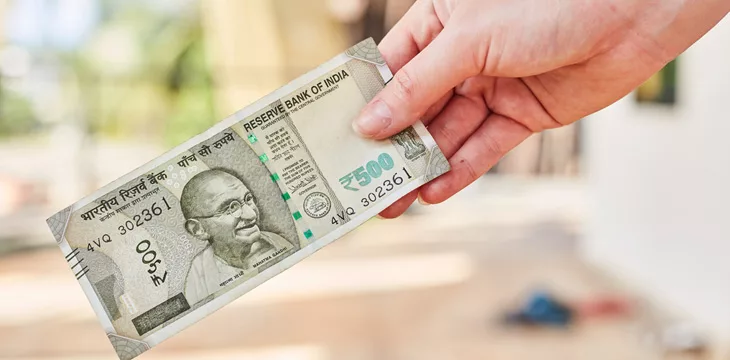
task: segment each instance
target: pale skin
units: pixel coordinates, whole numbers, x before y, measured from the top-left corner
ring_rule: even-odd
[[[534,133],[571,124],[613,103],[628,94],[704,35],[730,11],[730,0],[418,0],[404,17],[378,45],[395,77],[353,123],[353,128],[367,138],[383,139],[395,134],[419,120],[423,121],[451,164],[451,171],[399,200],[379,215],[386,218],[398,217],[418,198],[425,204],[436,204],[445,201],[483,175],[508,152]]]

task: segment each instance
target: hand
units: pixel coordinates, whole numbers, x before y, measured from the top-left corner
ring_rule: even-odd
[[[400,22],[392,29],[378,47],[396,76],[353,123],[354,129],[369,138],[383,139],[395,134],[419,120],[424,122],[450,162],[452,170],[403,198],[381,213],[382,217],[393,218],[402,214],[420,194],[421,201],[432,205],[444,201],[483,175],[509,151],[534,133],[570,124],[609,105],[629,93],[698,39],[727,14],[730,4],[728,0],[685,1],[678,0],[418,0]]]

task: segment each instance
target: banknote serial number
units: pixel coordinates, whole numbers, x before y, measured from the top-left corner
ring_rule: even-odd
[[[120,235],[124,235],[138,227],[142,226],[154,218],[161,215],[166,210],[170,210],[172,209],[165,197],[163,197],[162,202],[164,203],[164,207],[158,206],[157,202],[152,203],[151,207],[148,209],[143,209],[140,214],[137,214],[132,217],[132,220],[128,220],[122,225],[118,227]]]
[[[380,185],[375,188],[373,192],[368,193],[366,196],[361,199],[361,202],[364,207],[367,207],[373,204],[378,200],[384,197],[396,188],[404,183],[405,178],[412,179],[411,175],[405,167],[402,170],[402,174],[400,170],[394,174],[391,179],[387,179]]]
[[[94,252],[96,248],[97,249],[102,247],[104,243],[111,243],[112,239],[110,235],[109,234],[105,234],[95,240],[90,241],[87,245],[87,250],[90,252]]]
[[[354,181],[362,187],[370,185],[373,181],[382,177],[385,171],[388,171],[394,168],[395,164],[391,156],[386,153],[382,153],[376,160],[372,160],[361,166],[338,180],[345,189],[352,191],[359,191],[360,189],[355,186]]]

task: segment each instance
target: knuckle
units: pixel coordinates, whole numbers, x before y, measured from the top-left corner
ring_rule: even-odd
[[[473,165],[470,161],[464,159],[462,160],[461,161],[461,165],[464,170],[466,174],[468,184],[478,179],[481,175],[475,169]]]
[[[454,129],[448,125],[444,125],[437,129],[439,137],[441,141],[445,146],[449,148],[458,145],[458,138],[459,138],[457,134],[456,129]]]
[[[470,160],[466,158],[461,158],[454,167],[457,167],[459,172],[462,173],[458,177],[458,179],[455,184],[457,188],[454,192],[455,193],[461,189],[474,181],[479,178],[482,174],[476,171],[474,164]]]
[[[395,97],[399,100],[404,102],[408,102],[412,98],[415,91],[415,87],[413,79],[407,68],[403,68],[403,69],[395,74],[393,81],[393,93]]]
[[[442,31],[444,27],[441,21],[435,13],[431,13],[430,15],[424,17],[422,21],[418,24],[420,25],[416,34],[414,34],[417,38],[419,49],[422,50],[435,39]]]
[[[486,154],[489,159],[496,158],[500,158],[505,155],[507,151],[497,139],[489,133],[485,133],[485,140],[484,144],[486,147]]]

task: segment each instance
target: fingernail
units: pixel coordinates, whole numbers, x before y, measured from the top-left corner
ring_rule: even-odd
[[[431,204],[427,202],[423,199],[421,194],[419,192],[418,198],[418,202],[422,205],[427,206],[431,205]]]
[[[377,101],[368,107],[367,107],[353,123],[354,130],[367,137],[372,137],[377,135],[389,126],[392,120],[390,108],[383,102],[381,101]]]

